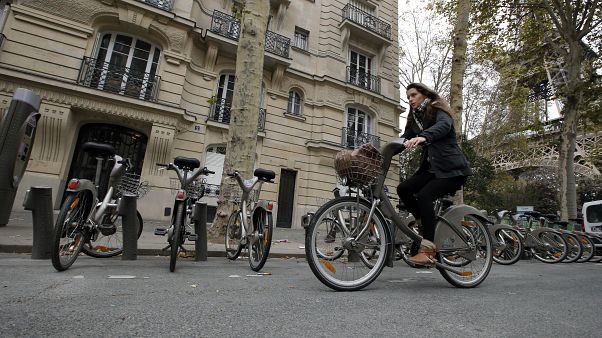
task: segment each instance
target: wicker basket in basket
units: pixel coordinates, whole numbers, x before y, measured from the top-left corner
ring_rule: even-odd
[[[380,172],[383,162],[383,158],[379,151],[371,144],[367,143],[354,150],[342,150],[337,153],[335,157],[335,169],[338,176],[347,180],[347,183],[351,185],[368,185],[373,182]]]

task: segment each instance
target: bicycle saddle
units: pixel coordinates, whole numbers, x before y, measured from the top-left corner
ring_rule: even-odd
[[[110,157],[114,155],[115,155],[115,151],[114,147],[108,144],[99,143],[93,142],[87,142],[82,145],[82,150],[89,153],[103,157]]]
[[[194,158],[182,157],[184,156],[179,156],[174,159],[174,163],[178,168],[188,170],[192,170],[197,168],[200,167],[200,163],[198,159]]]
[[[264,169],[260,168],[257,168],[254,172],[254,176],[258,177],[261,180],[268,182],[275,178],[276,175],[275,175],[274,171]]]

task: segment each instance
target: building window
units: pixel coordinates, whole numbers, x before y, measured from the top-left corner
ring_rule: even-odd
[[[159,48],[138,38],[116,33],[105,33],[100,36],[100,41],[92,69],[91,86],[103,90],[144,99],[150,98],[154,90],[158,85],[158,79],[156,75],[161,52]]]
[[[300,94],[296,91],[292,89],[289,93],[288,102],[287,113],[297,116],[301,116],[302,114],[302,98]]]
[[[344,145],[351,148],[355,148],[367,143],[371,143],[378,147],[379,138],[372,134],[372,118],[368,113],[356,108],[351,107],[347,109],[347,115],[346,128],[344,128],[343,137],[343,141]]]
[[[308,50],[308,44],[309,32],[305,30],[298,27],[296,27],[295,30],[294,38],[294,42],[293,46],[300,49],[304,50]]]

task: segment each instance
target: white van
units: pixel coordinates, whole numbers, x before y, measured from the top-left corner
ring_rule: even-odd
[[[582,212],[583,216],[584,228],[585,232],[602,232],[602,200],[587,202],[583,204]]]

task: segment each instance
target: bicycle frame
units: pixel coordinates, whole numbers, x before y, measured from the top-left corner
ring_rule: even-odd
[[[369,221],[374,213],[378,213],[385,219],[389,219],[392,223],[415,243],[421,243],[422,237],[412,230],[399,215],[395,210],[384,189],[384,182],[390,167],[392,158],[403,151],[405,139],[401,138],[389,143],[382,147],[380,151],[383,157],[383,163],[381,171],[370,190],[372,198],[367,200],[371,207],[366,223],[361,226],[358,234],[350,234],[341,215],[339,215],[339,221],[346,235],[351,235],[357,238],[361,237],[369,228]],[[439,221],[436,226],[435,233],[435,243],[443,242],[442,238],[449,238],[451,232],[462,240],[466,244],[468,244],[468,237],[458,225],[465,215],[470,214],[475,216],[484,221],[487,219],[475,208],[467,205],[454,205],[445,210],[443,215],[437,216]],[[394,230],[385,227],[388,231],[389,242],[387,244],[389,254],[387,258],[387,265],[392,266],[394,251]],[[454,248],[444,245],[438,246],[439,251],[453,250]],[[448,226],[439,226],[443,224]],[[441,267],[448,269],[446,266]]]
[[[254,177],[248,180],[244,180],[240,174],[236,170],[231,177],[236,180],[238,184],[242,191],[240,206],[241,215],[243,227],[242,228],[242,238],[246,238],[250,231],[248,219],[249,219],[248,208],[248,201],[251,193],[257,184],[259,184],[258,189],[260,190],[263,183],[264,182],[257,177]],[[257,209],[264,209],[269,217],[271,213],[270,208],[268,208],[268,202],[263,200],[258,200],[250,215],[254,215]],[[251,222],[254,222],[254,218],[251,218]]]

